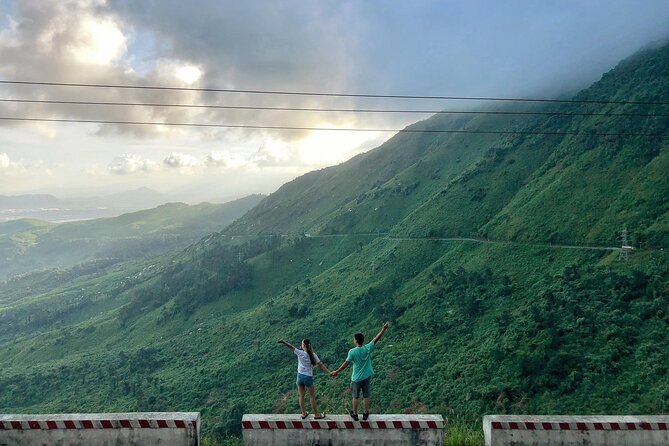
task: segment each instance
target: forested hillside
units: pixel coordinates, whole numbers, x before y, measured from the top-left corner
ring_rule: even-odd
[[[322,360],[334,369],[344,360],[356,330],[372,337],[386,319],[392,326],[375,351],[374,412],[440,412],[451,418],[476,420],[485,413],[666,413],[669,409],[668,360],[664,350],[669,341],[669,199],[669,106],[641,103],[669,103],[669,44],[652,46],[625,61],[575,98],[579,103],[501,106],[497,111],[542,113],[457,117],[438,115],[409,128],[512,132],[504,134],[400,133],[383,145],[338,166],[312,172],[283,186],[236,222],[181,251],[111,269],[106,275],[62,281],[57,288],[31,294],[31,284],[14,283],[1,292],[20,297],[0,304],[0,410],[7,412],[42,411],[202,411],[205,435],[217,437],[238,433],[241,412],[295,412],[294,357],[275,343],[279,337],[294,343],[308,336]],[[349,402],[346,377],[331,379],[322,374],[315,376],[320,403],[328,413],[344,412]],[[619,249],[624,227],[635,249],[624,259]]]

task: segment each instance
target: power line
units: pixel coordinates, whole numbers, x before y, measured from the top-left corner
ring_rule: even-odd
[[[327,131],[383,132],[404,133],[461,134],[519,135],[567,136],[623,137],[669,138],[669,134],[665,135],[659,134],[627,133],[597,133],[575,132],[561,132],[515,131],[491,130],[439,129],[414,129],[410,128],[398,129],[376,128],[334,128],[316,127],[249,125],[192,123],[181,123],[137,121],[103,120],[93,120],[56,118],[0,117],[1,121],[51,122],[58,123],[80,123],[99,124],[163,126],[184,127],[216,128],[270,130]]]
[[[669,114],[655,113],[608,113],[586,112],[541,112],[519,111],[484,110],[467,111],[447,110],[403,109],[371,109],[349,108],[318,108],[251,106],[243,106],[208,104],[153,103],[141,102],[87,101],[56,100],[20,99],[0,99],[0,102],[9,103],[22,103],[72,105],[117,106],[125,106],[177,108],[213,109],[281,111],[328,112],[357,113],[397,113],[420,114],[452,114],[475,115],[517,115],[526,116],[530,115],[547,116],[601,116],[624,117],[669,117]]]
[[[230,93],[277,95],[327,97],[371,98],[392,99],[422,99],[445,100],[480,101],[493,101],[543,103],[603,104],[634,105],[669,105],[669,102],[633,101],[590,100],[539,98],[495,97],[458,96],[421,95],[373,94],[340,93],[322,92],[288,91],[243,89],[204,88],[163,86],[137,85],[109,84],[79,83],[47,82],[4,80],[0,80],[0,84],[29,85],[75,87],[104,88],[132,89],[149,90],[178,91],[207,92]]]

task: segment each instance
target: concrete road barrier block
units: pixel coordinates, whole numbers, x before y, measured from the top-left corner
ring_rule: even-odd
[[[483,418],[483,426],[486,446],[642,446],[669,446],[669,416],[540,416],[490,415]]]
[[[43,415],[31,414],[0,414],[0,446],[66,445],[71,446],[155,446],[159,445],[182,446],[199,446],[200,413],[151,413],[47,414]]]
[[[312,414],[304,421],[299,415],[247,414],[242,417],[243,438],[245,446],[286,445],[302,446],[307,445],[345,445],[349,446],[364,445],[368,446],[401,445],[443,446],[443,437],[444,421],[442,415],[371,415],[368,421],[354,421],[349,415],[329,415],[323,420],[314,420]]]

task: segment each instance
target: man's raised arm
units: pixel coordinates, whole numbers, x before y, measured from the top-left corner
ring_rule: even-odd
[[[384,323],[379,333],[373,338],[372,342],[373,342],[375,345],[380,338],[381,338],[384,333],[389,327],[389,322],[385,322],[387,323]]]

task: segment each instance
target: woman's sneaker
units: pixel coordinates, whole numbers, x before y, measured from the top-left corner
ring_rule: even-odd
[[[370,414],[368,413],[363,413],[363,420],[368,420]]]
[[[350,412],[350,416],[352,417],[354,421],[359,421],[359,418],[357,413]]]

